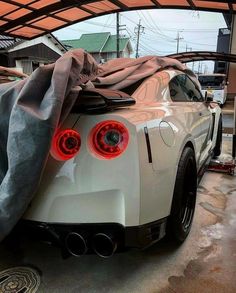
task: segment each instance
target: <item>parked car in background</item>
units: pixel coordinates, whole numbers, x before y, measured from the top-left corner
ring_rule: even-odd
[[[76,256],[80,256],[92,250],[101,257],[108,257],[121,248],[128,247],[146,248],[168,234],[176,242],[183,242],[189,234],[194,214],[198,181],[212,156],[218,156],[221,151],[222,123],[221,110],[218,104],[204,99],[197,81],[177,69],[168,68],[157,72],[150,77],[123,90],[123,92],[101,88],[88,89],[81,93],[78,100],[67,119],[55,135],[46,168],[38,191],[23,218],[25,224],[33,228],[38,236],[40,231],[49,235],[49,240],[60,246],[64,252]]]
[[[213,100],[219,102],[222,106],[225,103],[227,95],[227,87],[228,83],[226,79],[226,75],[224,74],[220,74],[215,73],[211,74],[202,74],[198,75],[198,79],[201,85],[201,90],[204,97],[206,91],[212,94],[213,94]]]
[[[27,75],[16,70],[9,68],[1,66],[0,67],[0,84],[14,81],[26,78],[27,76]]]

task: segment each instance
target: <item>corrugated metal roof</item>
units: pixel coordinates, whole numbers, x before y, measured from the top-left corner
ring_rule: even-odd
[[[74,49],[78,48],[82,48],[91,53],[108,52],[115,52],[116,50],[116,35],[112,35],[108,32],[104,32],[104,33],[83,34],[80,39],[68,40],[61,41],[67,48],[68,49],[72,48]],[[120,46],[120,51],[123,51],[129,41],[129,38],[120,38],[119,42]]]
[[[110,35],[105,45],[102,50],[102,52],[115,52],[117,49],[116,45],[117,41],[116,39],[116,35]],[[119,45],[120,51],[122,51],[124,50],[126,46],[129,41],[129,38],[120,38],[119,41]]]
[[[6,49],[14,45],[20,41],[20,39],[17,39],[12,37],[0,35],[0,49]]]
[[[63,44],[67,46],[68,50],[70,47],[75,49],[78,48],[82,48],[91,53],[91,52],[95,53],[96,52],[100,52],[106,43],[110,35],[110,33],[108,32],[103,32],[105,33],[84,34],[82,35],[80,39],[62,41]]]
[[[25,40],[17,38],[15,38],[8,36],[0,35],[0,50],[6,50],[10,48],[12,48],[18,45],[19,43],[24,42],[25,42]],[[47,35],[47,36],[60,50],[64,52],[68,50],[67,49],[64,45],[64,44],[59,41],[54,35],[50,34]]]
[[[0,0],[0,34],[30,39],[43,35],[72,24],[78,22],[95,17],[121,11],[127,11],[139,9],[155,9],[165,8],[184,9],[221,12],[225,13],[229,12],[235,14],[236,12],[236,5],[234,0],[220,0],[142,0],[65,0]]]

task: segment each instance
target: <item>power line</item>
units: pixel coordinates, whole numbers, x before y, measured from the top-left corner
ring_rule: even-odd
[[[154,29],[155,27],[159,32],[160,34],[165,35],[163,32],[156,23],[153,19],[151,13],[150,14],[148,10],[147,13],[149,16],[151,20],[154,25]]]
[[[104,27],[102,26],[112,28],[116,28],[116,26],[114,25],[110,25],[102,24],[98,22],[89,20],[86,20],[88,21],[84,21],[89,24]]]
[[[105,27],[109,26],[108,25],[109,20],[111,16],[111,14],[109,14],[105,23],[103,24],[102,31],[104,31]]]
[[[168,54],[176,52],[174,50],[170,51],[166,51],[155,49],[157,48],[154,48],[148,44],[146,47],[146,43],[144,46],[144,43],[141,41],[139,41],[140,47],[146,51],[144,52],[147,52],[153,54],[161,53]],[[132,41],[133,40],[137,38],[133,36],[133,34],[130,29],[126,27],[126,30],[128,34]],[[142,39],[146,39],[150,41],[150,39],[145,37],[145,34],[144,36],[143,34]]]

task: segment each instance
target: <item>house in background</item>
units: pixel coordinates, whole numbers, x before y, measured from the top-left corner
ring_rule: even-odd
[[[105,62],[111,59],[116,58],[116,35],[113,35],[109,32],[102,33],[98,33],[86,34],[81,35],[80,39],[66,40],[60,41],[65,45],[67,49],[71,49],[82,48],[86,51],[90,53],[98,63]],[[120,57],[130,57],[133,51],[131,43],[129,38],[120,38],[119,41],[120,53]]]
[[[52,63],[54,62],[67,51],[66,47],[55,37],[51,34],[50,34],[31,40],[22,40],[4,36],[0,36],[0,65],[7,67],[14,68],[28,75],[32,73],[35,69],[41,65]]]

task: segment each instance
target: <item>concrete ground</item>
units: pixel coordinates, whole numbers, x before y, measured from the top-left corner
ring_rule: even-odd
[[[64,292],[74,293],[83,292],[153,292],[171,293],[176,292],[181,293],[198,292],[211,293],[236,292],[236,177],[222,174],[207,172],[200,183],[198,194],[197,206],[192,230],[188,238],[182,246],[178,247],[170,243],[163,241],[144,251],[133,250],[118,254],[109,259],[103,259],[93,255],[87,255],[80,258],[70,258],[62,261],[59,250],[44,243],[39,243],[28,241],[23,243],[20,250],[15,251],[0,244],[0,271],[12,267],[27,265],[35,268],[41,273],[41,284],[38,292]],[[224,141],[224,153],[230,153],[231,141],[226,137]],[[227,155],[223,155],[223,159],[227,159]]]

